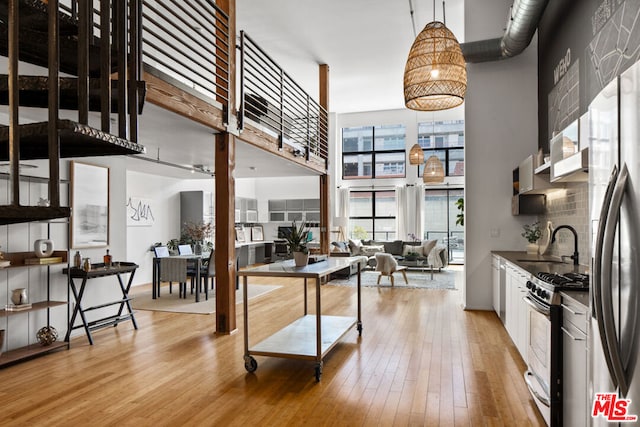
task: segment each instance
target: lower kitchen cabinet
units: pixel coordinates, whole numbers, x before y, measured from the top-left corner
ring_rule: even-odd
[[[523,270],[507,262],[506,267],[506,314],[505,327],[525,362],[528,361],[527,349],[529,328],[528,319],[528,307],[524,299],[527,291],[526,287],[526,283],[529,278],[529,274]]]
[[[586,307],[578,304],[570,298],[562,297],[562,315],[563,375],[562,386],[563,418],[563,426],[588,426],[588,411],[587,404],[588,400],[587,383],[587,325],[588,319]]]

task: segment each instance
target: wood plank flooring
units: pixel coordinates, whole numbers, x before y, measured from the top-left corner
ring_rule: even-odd
[[[384,288],[363,288],[363,334],[360,339],[355,329],[349,332],[325,359],[321,383],[315,383],[313,362],[257,356],[258,368],[254,375],[244,371],[242,307],[238,308],[238,333],[220,336],[214,335],[214,316],[137,311],[139,330],[135,331],[130,322],[94,333],[94,346],[89,346],[84,335],[72,339],[71,349],[0,370],[0,425],[130,426],[165,425],[245,426],[303,425],[314,426],[506,426],[545,425],[522,380],[525,365],[494,312],[462,311],[459,291]],[[250,302],[250,343],[256,343],[302,314],[302,280],[251,279],[251,283],[283,284],[283,287]],[[355,316],[355,290],[349,287],[323,285],[323,313]],[[309,302],[316,295],[309,285]]]

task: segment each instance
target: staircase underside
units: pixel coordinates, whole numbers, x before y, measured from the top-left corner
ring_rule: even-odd
[[[69,120],[59,120],[58,125],[60,140],[60,157],[65,158],[143,154],[146,150],[143,146],[104,132],[98,129]],[[48,159],[48,121],[30,124],[20,125],[20,160]],[[0,131],[0,160],[8,161],[9,145],[9,126],[1,126]]]
[[[20,106],[29,107],[44,108],[48,108],[48,76],[19,76],[18,84],[19,92],[19,100]],[[60,109],[67,110],[78,110],[78,80],[74,77],[64,77],[59,79],[60,87]],[[89,111],[101,111],[100,98],[100,79],[94,78],[89,80]],[[8,75],[4,74],[0,74],[0,104],[4,105],[8,105],[9,101],[9,92]],[[146,86],[144,81],[137,81],[138,99],[138,114],[142,114],[146,93]],[[117,80],[112,80],[111,103],[111,113],[118,113],[118,102],[116,88],[117,84]]]
[[[71,216],[71,209],[68,207],[53,207],[31,206],[21,206],[5,205],[0,208],[0,225],[29,222],[34,221],[43,221],[62,218],[67,218]]]

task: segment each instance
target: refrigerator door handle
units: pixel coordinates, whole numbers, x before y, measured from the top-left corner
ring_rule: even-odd
[[[622,396],[626,396],[629,387],[622,361],[615,325],[613,306],[612,285],[612,266],[614,246],[616,231],[629,174],[625,163],[621,170],[612,195],[610,208],[607,214],[605,228],[602,251],[601,282],[602,311],[605,335],[606,347],[605,353],[610,357],[614,375],[612,375],[617,381]]]
[[[593,299],[592,304],[597,322],[599,334],[605,360],[614,386],[618,387],[618,382],[613,367],[613,363],[607,348],[606,333],[603,318],[602,287],[603,279],[602,273],[603,257],[603,244],[605,235],[606,223],[606,219],[610,211],[613,192],[618,178],[618,168],[614,164],[609,180],[605,194],[604,194],[596,238],[593,268],[593,276],[594,278],[592,288]]]

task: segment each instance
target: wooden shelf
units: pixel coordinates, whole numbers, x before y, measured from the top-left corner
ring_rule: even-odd
[[[6,352],[2,353],[0,357],[0,367],[12,364],[50,352],[61,349],[69,349],[69,343],[62,341],[60,342],[55,342],[47,346],[43,346],[38,343],[37,344],[33,344]]]
[[[36,258],[34,252],[7,252],[3,253],[4,259],[11,261],[11,265],[5,268],[12,269],[10,268],[29,267],[38,267],[56,265],[66,265],[68,262],[68,252],[65,250],[53,251],[52,257],[63,257],[61,262],[46,264],[25,264],[25,259]]]
[[[73,158],[93,156],[106,156],[140,154],[147,152],[143,146],[104,132],[98,129],[69,120],[58,120],[57,127],[60,139],[60,158]],[[49,122],[39,122],[24,125],[20,125],[20,160],[48,159],[48,144]],[[8,161],[9,143],[9,126],[2,126],[0,130],[0,160]]]
[[[23,310],[13,311],[12,310],[0,309],[0,317],[5,317],[31,312],[64,305],[67,305],[67,302],[59,301],[43,301],[41,302],[33,303],[31,308]]]

